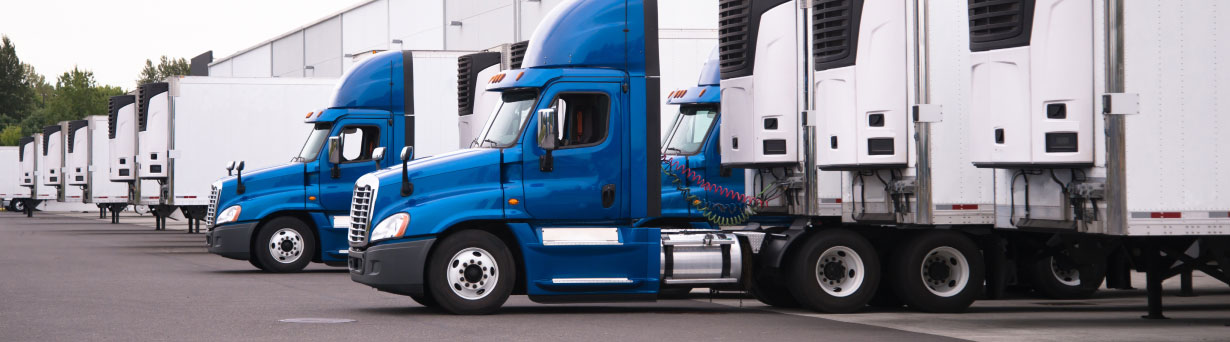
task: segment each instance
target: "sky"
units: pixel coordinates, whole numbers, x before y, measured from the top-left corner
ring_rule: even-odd
[[[128,90],[133,88],[146,59],[156,62],[163,55],[188,60],[211,49],[216,60],[288,32],[365,0],[220,0],[198,1],[172,0],[0,0],[0,35],[6,35],[16,46],[18,57],[25,63],[30,64],[53,85],[58,75],[75,67],[93,71],[98,84],[113,85]]]

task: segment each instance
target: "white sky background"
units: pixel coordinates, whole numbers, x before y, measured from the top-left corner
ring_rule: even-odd
[[[58,75],[77,66],[94,72],[97,83],[133,89],[145,60],[150,58],[156,64],[161,55],[188,60],[211,49],[216,60],[300,27],[358,3],[363,0],[162,0],[0,0],[0,34],[7,35],[16,46],[19,59],[30,64],[53,85]]]

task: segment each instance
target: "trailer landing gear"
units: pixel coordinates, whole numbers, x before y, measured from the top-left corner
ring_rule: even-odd
[[[1223,237],[1210,237],[1191,239],[1182,238],[1161,240],[1154,237],[1147,240],[1138,240],[1139,257],[1143,263],[1146,274],[1146,288],[1148,308],[1148,314],[1142,317],[1148,319],[1164,319],[1162,303],[1163,290],[1161,282],[1177,275],[1181,275],[1181,293],[1191,294],[1191,273],[1195,270],[1199,270],[1208,275],[1230,285],[1230,273],[1226,272],[1225,265],[1230,265],[1230,239]]]
[[[204,220],[207,214],[207,208],[204,206],[184,206],[179,208],[188,221],[188,233],[200,233],[200,225],[202,220]]]

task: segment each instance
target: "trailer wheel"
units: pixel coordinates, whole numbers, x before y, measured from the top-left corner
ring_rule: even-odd
[[[305,268],[316,254],[314,236],[307,225],[298,219],[291,217],[280,217],[272,220],[263,225],[258,234],[258,238],[253,253],[264,270],[269,272],[280,273],[298,272]]]
[[[1083,287],[1081,269],[1073,262],[1050,256],[1035,259],[1030,266],[1031,277],[1033,288],[1043,295],[1055,299],[1083,299],[1091,297],[1099,288],[1106,274],[1106,265],[1101,262],[1095,262],[1088,264],[1084,271],[1093,272],[1093,276],[1098,283]]]
[[[897,279],[894,283],[895,294],[912,308],[926,312],[941,312],[950,313],[964,311],[974,302],[982,289],[985,275],[983,261],[976,244],[966,236],[957,232],[936,230],[923,233],[905,242],[894,258],[893,272]]]
[[[444,238],[433,251],[428,264],[427,289],[441,309],[450,313],[468,315],[493,313],[501,307],[511,294],[517,272],[512,254],[502,240],[492,234],[479,230],[465,230]]]
[[[877,290],[881,274],[879,259],[874,247],[861,235],[845,229],[826,229],[812,235],[795,255],[799,256],[789,269],[789,291],[805,306],[818,312],[843,313],[856,311],[865,307]]]

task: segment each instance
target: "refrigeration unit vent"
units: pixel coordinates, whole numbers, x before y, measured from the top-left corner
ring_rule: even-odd
[[[66,134],[67,143],[66,144],[66,148],[68,153],[73,153],[74,151],[76,132],[78,130],[88,126],[88,120],[77,120],[73,121],[70,121],[68,131]]]
[[[500,53],[496,52],[484,52],[466,55],[458,57],[457,95],[459,115],[462,116],[474,114],[475,96],[479,80],[477,79],[478,75],[481,71],[499,63],[500,59]]]
[[[118,111],[125,106],[131,104],[135,101],[135,97],[131,95],[123,95],[119,96],[113,96],[109,98],[108,105],[108,139],[115,139],[117,134],[118,116]]]
[[[719,57],[721,70],[723,74],[741,70],[748,67],[748,54],[750,50],[748,46],[750,44],[749,33],[751,24],[749,19],[751,10],[751,0],[720,0],[719,5]]]
[[[812,2],[812,38],[813,54],[815,70],[819,71],[848,66],[855,64],[860,18],[864,0],[817,0]]]
[[[527,49],[529,41],[527,40],[511,44],[509,48],[510,62],[509,69],[520,69]]]
[[[150,100],[155,96],[168,90],[168,83],[162,82],[156,83],[141,84],[138,97],[137,109],[138,131],[146,131],[148,118],[149,104]]]
[[[60,132],[62,126],[56,125],[49,126],[45,126],[43,129],[42,144],[43,150],[42,155],[47,156],[49,152],[49,148],[48,144],[53,133]]]
[[[18,147],[19,155],[19,161],[25,161],[24,156],[24,150],[25,152],[24,145],[30,144],[34,142],[34,138],[30,136],[20,138],[18,143],[19,149]]]
[[[1035,1],[1031,0],[968,0],[970,49],[975,52],[1024,46],[1028,46],[1030,42],[1030,34]]]

